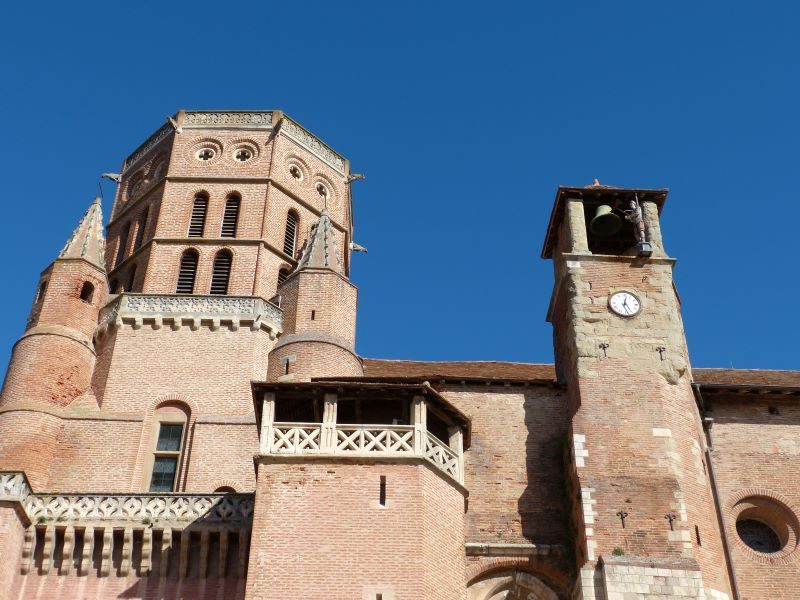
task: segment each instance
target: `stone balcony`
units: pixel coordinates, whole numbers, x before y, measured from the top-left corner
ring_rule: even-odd
[[[248,327],[253,331],[266,330],[274,340],[282,331],[283,312],[279,307],[260,297],[243,296],[195,295],[160,295],[123,293],[114,297],[101,311],[98,330],[101,334],[111,327],[118,328],[126,324],[138,329],[146,325],[156,330],[166,326],[176,331],[184,327],[196,330],[203,326],[216,330],[225,327],[235,331],[242,327]]]
[[[306,457],[323,456],[341,459],[422,459],[462,487],[464,483],[463,451],[469,440],[469,420],[451,406],[433,390],[425,386],[359,384],[349,381],[345,384],[316,382],[300,384],[254,384],[256,397],[261,396],[261,403],[256,409],[260,430],[259,454],[263,457]],[[284,418],[288,415],[300,416],[317,414],[319,419],[304,421]],[[378,416],[379,423],[348,422],[352,420],[364,421]]]
[[[155,567],[163,578],[172,570],[172,574],[182,579],[187,576],[191,549],[197,549],[200,563],[194,567],[202,578],[208,575],[207,565],[211,562],[218,566],[216,576],[225,578],[228,565],[237,563],[238,576],[243,576],[246,570],[254,502],[254,494],[221,493],[203,494],[33,494],[24,474],[19,472],[0,473],[0,502],[13,503],[26,527],[22,550],[21,573],[26,574],[37,564],[41,573],[46,575],[52,569],[63,575],[69,574],[74,565],[79,575],[86,575],[92,568],[93,555],[100,553],[98,576],[108,576],[112,568],[112,555],[121,555],[119,575],[126,576],[133,567],[148,574]],[[170,554],[177,549],[178,563],[170,567]],[[209,550],[212,546],[219,555],[210,559]],[[228,557],[233,550],[236,556]]]

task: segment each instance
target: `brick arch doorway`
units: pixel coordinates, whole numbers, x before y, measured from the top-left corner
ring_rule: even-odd
[[[492,573],[471,583],[467,591],[467,600],[558,600],[558,595],[539,579],[529,573],[518,571],[503,571]]]

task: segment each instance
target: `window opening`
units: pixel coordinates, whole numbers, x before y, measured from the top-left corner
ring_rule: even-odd
[[[696,524],[695,526],[695,530],[696,542],[698,546],[701,546],[701,540],[699,528]]]
[[[121,264],[125,258],[127,248],[127,244],[132,224],[128,222],[128,224],[124,229],[121,235],[120,235],[115,268]]]
[[[208,196],[201,194],[195,196],[191,215],[188,233],[188,237],[201,237],[203,236],[208,204]]]
[[[94,289],[95,289],[93,284],[87,281],[83,283],[80,294],[80,299],[85,302],[91,303],[93,297]]]
[[[285,268],[281,268],[279,271],[278,276],[278,283],[279,287],[281,285],[288,279],[289,275],[289,270]]]
[[[314,310],[312,310],[311,313],[311,320],[315,320],[316,311]]]
[[[290,211],[287,215],[286,229],[283,249],[285,254],[294,257],[296,245],[296,240],[298,220],[296,213],[294,211]]]
[[[182,254],[176,290],[177,294],[192,294],[194,290],[195,279],[198,262],[198,255],[196,251],[192,250],[187,250]]]
[[[295,165],[291,165],[289,168],[290,175],[295,179],[298,180],[302,180],[303,176],[302,175],[302,171]]]
[[[134,288],[134,285],[136,273],[136,267],[135,265],[130,269],[128,284],[127,291],[132,292]]]
[[[251,151],[247,149],[243,148],[236,151],[234,156],[237,161],[241,162],[245,162],[251,159],[253,155]]]
[[[228,238],[235,238],[237,229],[240,207],[240,198],[233,196],[229,196],[226,201],[221,230],[221,237]]]
[[[149,214],[149,206],[145,211],[145,212],[142,218],[139,222],[138,226],[135,240],[134,245],[134,251],[138,250],[141,246],[144,238],[145,229],[147,222]]]
[[[208,161],[212,159],[215,155],[214,149],[208,148],[202,148],[197,152],[196,156],[198,160],[204,161]]]
[[[39,287],[36,297],[35,303],[38,303],[43,301],[44,297],[47,287],[47,281],[42,281]]]
[[[774,553],[780,551],[782,546],[779,536],[769,525],[755,519],[742,519],[736,522],[737,533],[744,543],[753,550],[764,553]]]
[[[175,488],[176,478],[183,438],[183,423],[160,423],[150,487],[150,492],[172,492]]]
[[[386,506],[386,476],[380,476],[380,485],[379,498],[379,502],[381,506]]]
[[[227,295],[228,289],[232,260],[232,254],[228,251],[223,250],[218,253],[215,258],[213,268],[210,292],[213,295]]]

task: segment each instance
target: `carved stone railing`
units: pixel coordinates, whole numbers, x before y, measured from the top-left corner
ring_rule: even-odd
[[[345,162],[344,158],[334,151],[330,147],[299,124],[286,116],[282,122],[280,131],[307,149],[327,163],[341,174],[345,174]]]
[[[414,426],[382,425],[367,425],[363,426],[351,425],[337,425],[336,432],[337,433],[335,453],[409,453],[414,451]]]
[[[23,472],[4,472],[0,474],[0,501],[13,501],[24,502],[31,493],[31,488]]]
[[[273,111],[186,111],[185,115],[181,123],[181,127],[236,127],[259,128],[268,128],[272,126],[273,120]]]
[[[235,330],[242,326],[248,326],[252,330],[265,329],[273,338],[282,332],[283,311],[273,304],[259,297],[244,296],[156,295],[124,293],[118,296],[101,311],[98,329],[102,333],[107,327],[119,327],[126,323],[137,329],[148,323],[156,330],[167,324],[175,331],[186,325],[194,331],[206,325],[213,330],[223,327],[228,327]]]
[[[453,449],[430,433],[410,425],[368,425],[334,424],[330,426],[318,423],[298,423],[276,422],[267,426],[265,431],[266,441],[262,440],[261,455],[299,455],[416,457],[423,458],[457,481],[463,483],[460,457]]]
[[[174,526],[198,521],[209,524],[240,524],[249,522],[252,517],[254,498],[253,494],[218,494],[196,495],[187,494],[83,495],[74,494],[60,495],[32,494],[28,496],[22,505],[33,523],[68,523],[85,525],[92,523],[113,523],[120,526],[127,524],[169,524]]]
[[[425,440],[425,457],[443,471],[459,481],[460,479],[459,456],[448,446],[428,431]]]

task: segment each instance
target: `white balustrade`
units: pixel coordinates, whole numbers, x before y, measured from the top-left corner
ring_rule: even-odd
[[[432,434],[424,430],[420,431],[412,425],[380,425],[329,424],[331,435],[330,441],[326,436],[323,423],[298,423],[276,422],[268,426],[265,432],[269,442],[264,446],[265,454],[282,455],[299,455],[304,454],[354,456],[415,456],[424,458],[458,482],[463,483],[459,454],[445,443]],[[420,443],[416,443],[416,435],[421,438]]]

